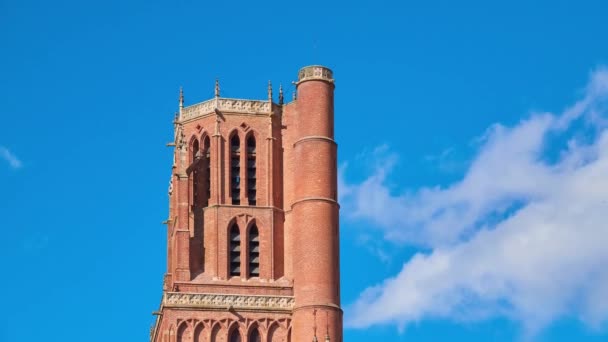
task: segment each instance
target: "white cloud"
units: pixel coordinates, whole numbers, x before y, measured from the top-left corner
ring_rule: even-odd
[[[367,290],[347,310],[347,324],[352,327],[363,327],[375,324],[390,323],[401,325],[427,318],[446,318],[456,320],[477,320],[492,317],[507,317],[521,322],[528,332],[534,332],[560,317],[571,316],[579,318],[591,327],[599,328],[608,321],[608,198],[608,130],[606,125],[608,96],[608,70],[600,69],[593,73],[583,98],[561,114],[538,113],[512,127],[495,124],[483,135],[479,151],[461,180],[445,188],[429,187],[400,195],[393,195],[386,183],[387,168],[381,168],[360,184],[349,184],[342,179],[341,183],[347,190],[342,198],[347,216],[350,211],[353,218],[370,220],[383,231],[388,240],[431,247],[431,252],[417,254],[405,264],[399,274]],[[547,152],[556,152],[555,137],[565,142],[554,161],[548,161]]]
[[[0,146],[0,157],[6,161],[7,163],[8,161],[9,166],[14,169],[18,169],[22,167],[23,166],[21,160],[18,159],[10,150],[3,146]]]

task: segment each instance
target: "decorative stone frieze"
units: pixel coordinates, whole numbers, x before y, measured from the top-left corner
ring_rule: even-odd
[[[326,67],[320,66],[309,66],[301,69],[298,74],[298,83],[310,80],[322,80],[327,81],[332,83],[334,82],[332,70]]]
[[[243,295],[225,294],[182,293],[178,292],[165,292],[163,299],[163,306],[168,307],[208,308],[210,309],[225,308],[232,308],[236,310],[249,310],[253,309],[260,310],[269,310],[292,311],[295,301],[294,297],[288,296]]]
[[[235,99],[225,98],[214,98],[182,109],[181,120],[184,121],[205,115],[214,113],[216,108],[222,112],[233,113],[256,114],[270,114],[272,107],[271,102],[258,100]]]

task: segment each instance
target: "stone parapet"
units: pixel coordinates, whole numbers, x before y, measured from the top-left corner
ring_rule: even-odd
[[[186,121],[206,115],[215,113],[216,108],[219,112],[250,114],[270,114],[273,107],[271,101],[225,98],[215,98],[183,108],[181,113],[180,121]]]
[[[326,81],[332,83],[334,82],[332,70],[326,67],[317,65],[309,66],[303,68],[299,70],[298,75],[298,83],[311,80],[319,80]]]

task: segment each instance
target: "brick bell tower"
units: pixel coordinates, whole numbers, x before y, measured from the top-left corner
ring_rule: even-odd
[[[342,311],[340,305],[338,207],[337,198],[337,146],[334,140],[334,81],[332,71],[324,66],[308,66],[298,72],[297,93],[292,102],[284,104],[283,91],[279,90],[278,103],[273,103],[272,86],[268,84],[268,100],[246,100],[221,97],[219,84],[216,80],[215,98],[185,107],[183,93],[180,89],[179,111],[174,122],[174,153],[169,193],[169,218],[167,222],[167,271],[164,278],[161,304],[151,334],[152,342],[182,342],[223,341],[227,342],[324,341],[342,342]]]

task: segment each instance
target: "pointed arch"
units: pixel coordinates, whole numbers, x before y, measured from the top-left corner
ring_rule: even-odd
[[[195,326],[194,331],[193,342],[205,342],[209,339],[206,338],[205,333],[206,333],[204,323],[200,322]]]
[[[255,133],[252,131],[247,134],[246,139],[246,149],[247,184],[247,195],[248,203],[251,207],[257,205],[257,183],[256,152],[256,140]]]
[[[186,341],[190,342],[192,339],[192,330],[189,324],[185,321],[178,326],[177,333],[177,342],[186,342]]]
[[[247,342],[262,342],[261,336],[260,334],[258,325],[255,322],[250,328],[248,335]]]
[[[190,200],[192,205],[198,204],[200,197],[200,186],[199,179],[200,175],[199,168],[196,161],[200,158],[200,146],[199,141],[196,136],[192,136],[190,140],[189,147],[190,154],[189,155],[189,162],[188,171],[190,191]]]
[[[240,332],[238,328],[238,324],[234,323],[229,329],[228,340],[228,342],[241,342],[242,340],[242,338]]]
[[[248,247],[248,277],[260,277],[260,241],[259,230],[254,220],[248,229],[247,239]]]
[[[217,342],[215,341],[219,341],[219,337],[221,329],[221,325],[220,324],[216,322],[212,327],[211,330],[211,337],[210,341]]]
[[[190,140],[189,144],[190,156],[190,163],[194,162],[195,159],[200,147],[200,144],[198,138],[194,135],[193,135]]]
[[[241,163],[240,158],[241,160],[240,138],[238,132],[238,130],[234,130],[229,137],[230,161],[230,184],[232,204],[235,205],[240,205],[240,199],[241,181],[240,177]]]
[[[276,321],[270,326],[268,334],[268,341],[287,341],[289,338],[289,334],[286,328],[277,322]]]
[[[241,238],[240,229],[235,219],[231,224],[229,230],[229,252],[228,254],[229,258],[228,262],[229,266],[229,276],[241,276]]]

